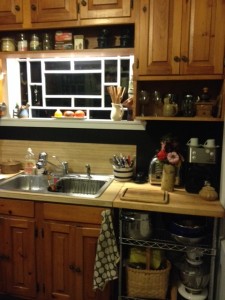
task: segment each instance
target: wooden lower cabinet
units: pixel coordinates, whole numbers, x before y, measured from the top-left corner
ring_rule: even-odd
[[[27,299],[48,300],[52,299],[65,300],[107,300],[114,299],[109,284],[104,291],[93,291],[93,271],[94,267],[97,242],[100,230],[101,220],[101,208],[70,205],[37,203],[30,201],[0,199],[0,299],[2,294],[11,295],[18,298]],[[26,213],[23,213],[23,205]],[[14,209],[14,205],[19,209]],[[27,205],[31,210],[27,210]]]

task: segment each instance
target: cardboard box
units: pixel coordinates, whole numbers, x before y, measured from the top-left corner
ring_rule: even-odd
[[[74,35],[74,50],[83,50],[84,48],[84,36],[82,35]]]

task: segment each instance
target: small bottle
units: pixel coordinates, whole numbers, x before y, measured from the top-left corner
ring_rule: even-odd
[[[24,170],[25,174],[26,174],[30,175],[35,174],[36,167],[36,163],[34,155],[34,153],[33,153],[31,148],[28,148],[27,150],[27,154],[25,156]]]
[[[43,43],[42,41],[43,45],[43,50],[52,50],[51,38],[50,37],[48,33],[45,33],[43,37]]]
[[[20,33],[18,39],[17,46],[17,50],[20,51],[27,51],[28,49],[28,43],[26,38],[24,34],[25,33]]]
[[[202,91],[202,94],[200,96],[200,101],[203,102],[209,102],[210,100],[210,95],[208,89],[208,87],[204,87]]]
[[[39,38],[36,34],[32,34],[30,42],[30,49],[31,51],[35,51],[40,50],[40,45]]]

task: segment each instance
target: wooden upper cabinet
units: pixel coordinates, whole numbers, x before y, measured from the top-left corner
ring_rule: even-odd
[[[48,22],[63,21],[70,21],[77,20],[78,16],[77,7],[77,0],[30,0],[31,18],[31,22],[34,23]]]
[[[223,18],[225,5],[223,0],[196,1],[192,0],[141,0],[139,8],[139,21],[136,28],[136,50],[138,62],[137,66],[139,75],[157,75],[192,74],[222,74],[223,70],[224,34],[224,23]]]
[[[21,24],[23,21],[23,0],[1,0],[0,3],[0,23],[1,25],[14,24]]]
[[[131,15],[131,8],[132,4],[131,0],[81,0],[80,3],[80,19],[92,19],[105,18],[109,18],[130,17]]]

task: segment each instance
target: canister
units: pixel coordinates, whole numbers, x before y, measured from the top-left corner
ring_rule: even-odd
[[[6,38],[2,38],[1,41],[1,50],[4,52],[11,51],[15,51],[15,40],[13,38],[5,37]]]

